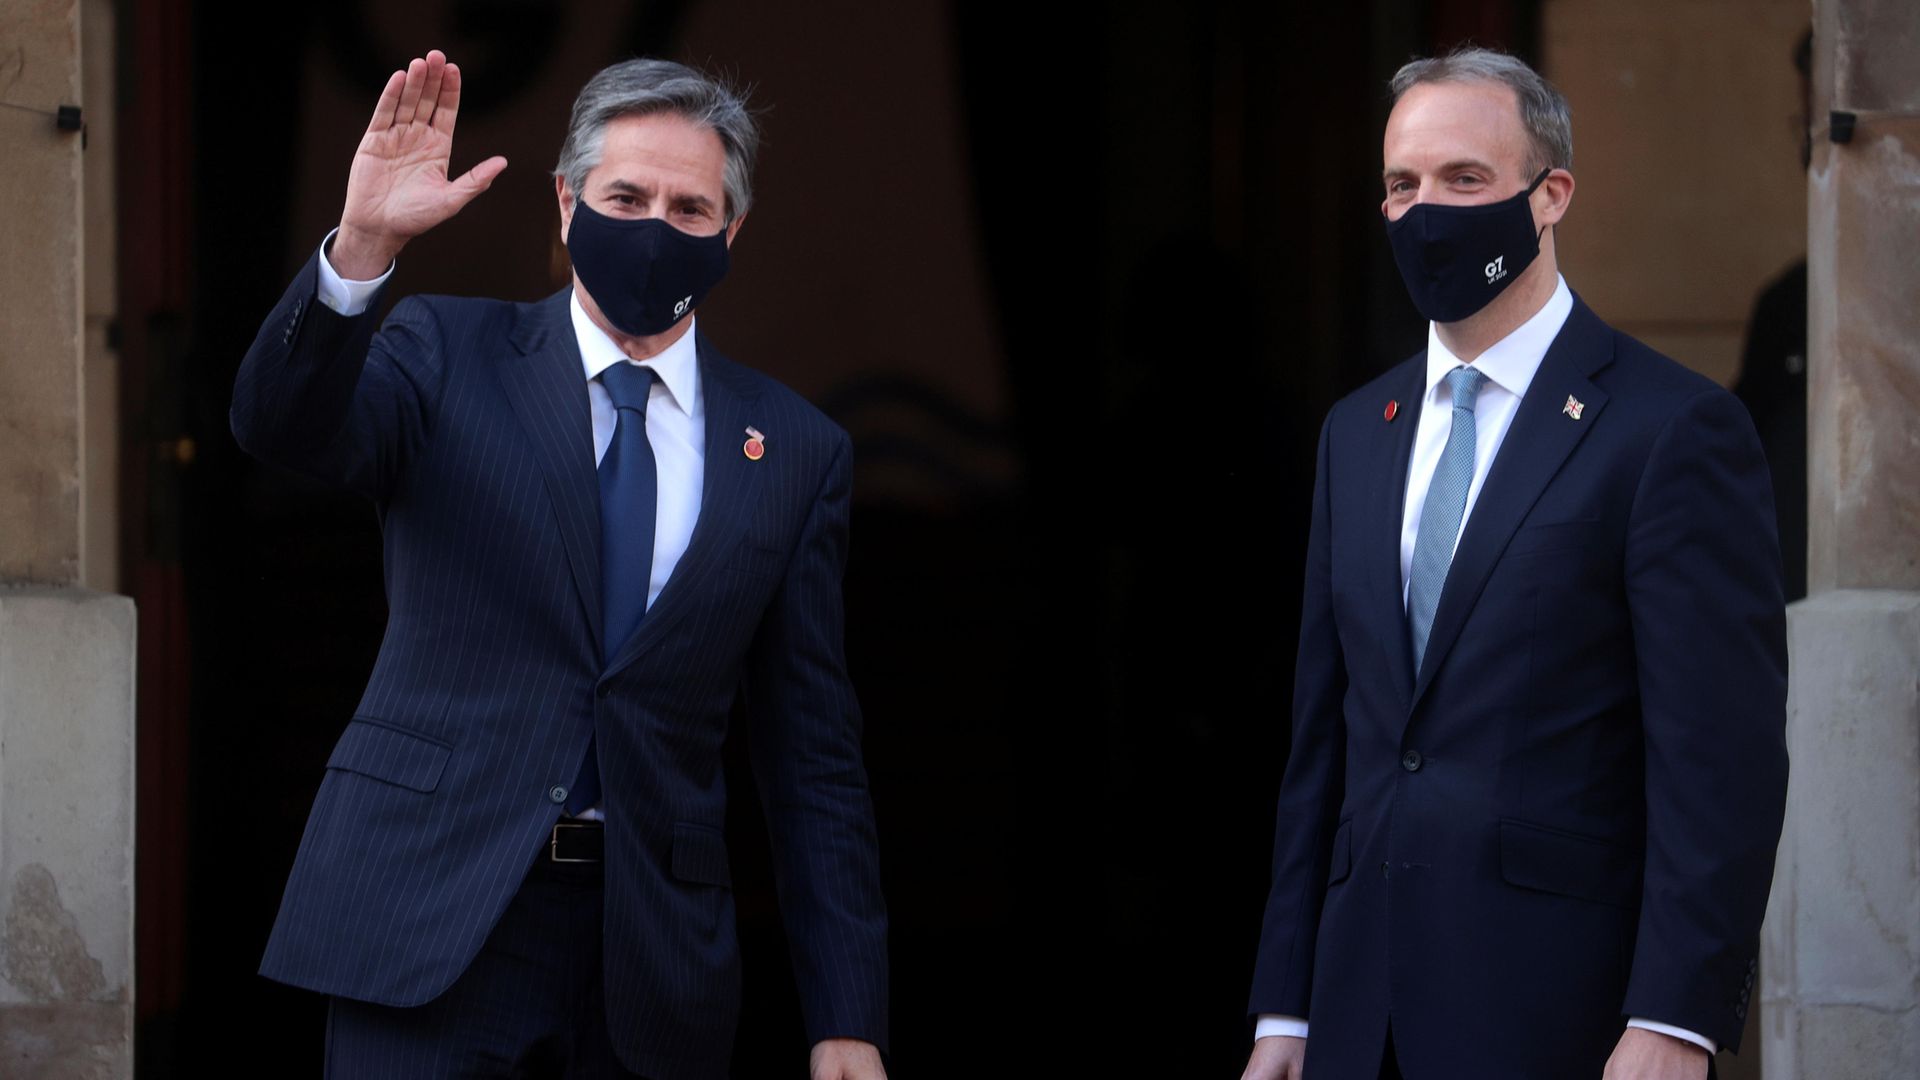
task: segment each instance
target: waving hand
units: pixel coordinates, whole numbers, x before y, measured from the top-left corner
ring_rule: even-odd
[[[461,71],[435,49],[390,76],[353,159],[340,228],[329,257],[337,272],[349,279],[370,279],[384,272],[405,243],[451,217],[490,185],[508,163],[502,156],[489,157],[455,180],[448,177],[452,140],[461,92]]]

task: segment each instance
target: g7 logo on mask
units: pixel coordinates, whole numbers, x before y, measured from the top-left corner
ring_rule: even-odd
[[[690,305],[693,297],[689,295],[677,303],[673,309],[673,313],[676,319],[684,314]]]
[[[1505,256],[1500,256],[1485,266],[1484,270],[1489,286],[1506,275],[1503,265]]]

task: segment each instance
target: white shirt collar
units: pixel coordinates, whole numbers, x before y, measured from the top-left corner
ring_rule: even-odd
[[[1519,398],[1524,396],[1548,349],[1571,313],[1573,297],[1562,276],[1556,275],[1556,289],[1543,307],[1519,327],[1482,353],[1471,365],[1494,383]],[[1463,364],[1441,343],[1434,324],[1429,324],[1426,382],[1427,401],[1434,400],[1435,389],[1448,373]]]
[[[687,332],[661,353],[638,363],[651,369],[682,412],[692,416],[698,388],[698,356],[695,325],[691,317]],[[608,335],[590,319],[575,293],[570,295],[570,312],[586,379],[590,382],[606,369],[617,363],[630,362]]]

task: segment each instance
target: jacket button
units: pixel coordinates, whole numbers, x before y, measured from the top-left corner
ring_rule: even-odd
[[[560,785],[555,785],[549,790],[548,795],[551,802],[555,804],[561,804],[565,802],[568,794],[568,789]]]
[[[610,684],[604,684],[596,689],[596,696],[600,699],[604,700],[610,697],[612,693],[612,688]]]
[[[1401,759],[1402,768],[1411,773],[1420,771],[1423,766],[1424,760],[1421,754],[1415,750],[1408,750]]]

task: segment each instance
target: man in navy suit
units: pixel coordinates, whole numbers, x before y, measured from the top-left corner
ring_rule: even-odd
[[[1407,65],[1396,77],[1384,143],[1385,225],[1407,288],[1431,326],[1426,349],[1333,407],[1320,438],[1293,709],[1293,738],[1278,805],[1273,868],[1249,1009],[1259,1019],[1247,1078],[1549,1080],[1705,1077],[1715,1049],[1735,1049],[1750,1002],[1757,944],[1783,812],[1785,653],[1781,571],[1766,467],[1745,409],[1721,388],[1605,325],[1570,291],[1556,269],[1554,233],[1574,194],[1568,107],[1559,93],[1514,57],[1475,48]]]
[[[817,1080],[882,1078],[887,1004],[886,928],[857,704],[843,665],[841,593],[850,481],[848,436],[791,391],[722,357],[694,330],[695,308],[724,272],[748,205],[757,130],[741,98],[680,64],[635,59],[599,72],[578,97],[555,178],[562,233],[575,267],[572,287],[536,304],[426,296],[404,299],[378,329],[369,308],[405,243],[456,214],[507,166],[497,156],[448,179],[461,72],[436,50],[390,78],[353,162],[342,220],[266,321],[237,378],[231,422],[241,444],[262,458],[368,495],[382,516],[389,623],[367,691],[329,761],[261,968],[271,978],[331,995],[327,1074],[351,1078],[473,1076],[714,1078],[726,1076],[740,994],[720,749],[738,698],[764,803]]]

